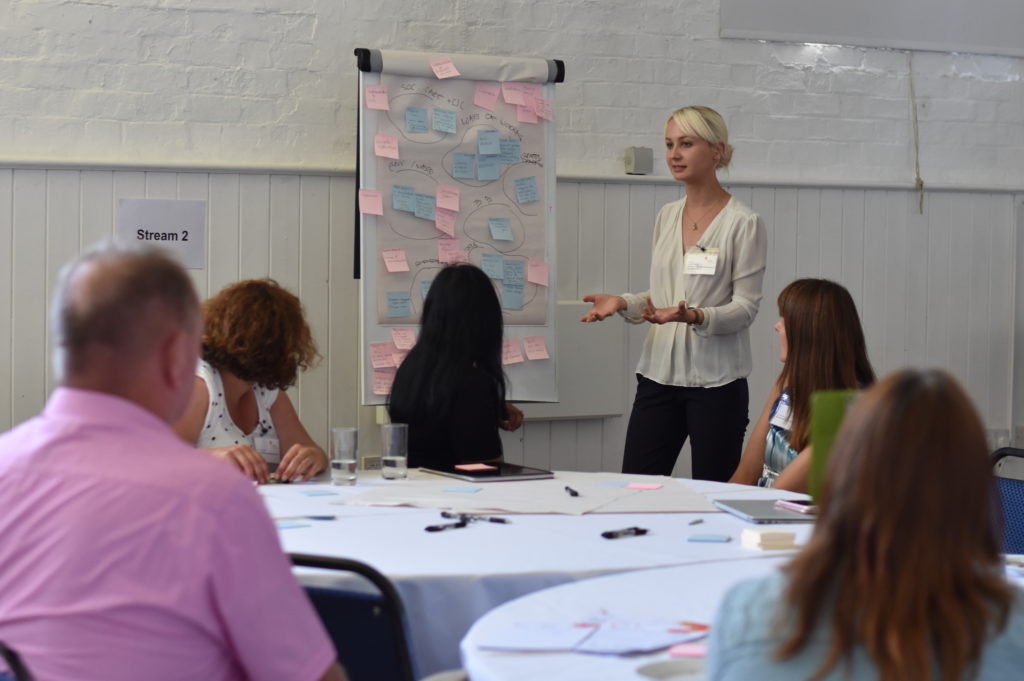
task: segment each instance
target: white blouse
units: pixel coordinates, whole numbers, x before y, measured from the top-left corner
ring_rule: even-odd
[[[756,316],[762,295],[761,289],[766,263],[767,240],[762,218],[733,196],[710,224],[696,245],[688,253],[718,253],[714,274],[685,274],[681,220],[686,198],[664,205],[658,215],[653,236],[650,289],[644,292],[622,294],[628,307],[619,313],[630,322],[641,323],[645,299],[650,296],[655,307],[675,307],[681,300],[704,311],[703,325],[690,325],[682,323],[651,324],[636,372],[649,379],[665,385],[696,387],[717,387],[749,375],[752,366],[749,336],[749,328]]]
[[[251,433],[244,433],[232,420],[223,396],[224,392],[223,383],[219,371],[204,360],[200,360],[196,370],[196,376],[202,379],[206,385],[209,395],[209,399],[205,422],[199,436],[196,447],[209,449],[246,443],[260,453],[268,464],[279,463],[281,457],[279,441],[270,413],[270,409],[278,397],[279,391],[256,386],[253,389],[256,398],[259,422]]]

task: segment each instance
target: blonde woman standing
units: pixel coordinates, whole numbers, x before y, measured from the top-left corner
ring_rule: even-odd
[[[730,194],[719,183],[716,171],[729,165],[733,151],[723,119],[715,110],[700,105],[678,109],[668,119],[665,130],[666,161],[673,178],[685,184],[686,198],[665,205],[658,214],[653,237],[650,288],[645,292],[614,295],[598,293],[583,297],[593,306],[580,321],[597,322],[617,313],[630,322],[651,324],[637,370],[638,386],[626,438],[622,472],[670,475],[683,444],[690,436],[694,478],[727,481],[739,462],[748,416],[747,377],[752,369],[748,330],[758,312],[766,255],[766,233],[760,216]]]

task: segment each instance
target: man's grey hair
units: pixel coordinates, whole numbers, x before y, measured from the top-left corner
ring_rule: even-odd
[[[51,306],[52,326],[55,335],[54,368],[59,380],[87,367],[89,349],[104,346],[129,360],[151,349],[158,330],[169,324],[193,331],[198,323],[198,299],[188,274],[166,251],[150,246],[123,245],[105,240],[89,248],[61,269]]]

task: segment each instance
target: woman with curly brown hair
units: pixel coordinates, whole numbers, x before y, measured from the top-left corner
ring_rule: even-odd
[[[317,359],[318,353],[298,298],[271,279],[241,281],[227,287],[203,304],[204,328],[202,339],[202,356],[196,371],[194,391],[187,411],[176,426],[176,431],[188,442],[234,464],[250,477],[260,482],[268,481],[271,466],[277,464],[276,475],[279,480],[309,479],[327,467],[327,455],[312,439],[302,424],[286,392],[296,382],[299,370],[306,370]]]

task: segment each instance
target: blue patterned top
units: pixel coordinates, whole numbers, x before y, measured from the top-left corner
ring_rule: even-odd
[[[790,398],[787,388],[783,390],[771,408],[769,418],[769,429],[766,439],[762,474],[757,484],[761,487],[771,487],[778,476],[786,466],[796,458],[798,452],[790,447],[788,438],[792,423],[792,416]]]

